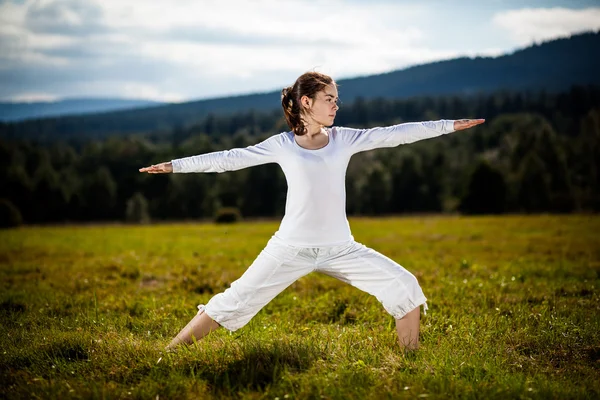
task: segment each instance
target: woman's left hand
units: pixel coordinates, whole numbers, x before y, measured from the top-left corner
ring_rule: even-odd
[[[138,170],[141,172],[147,172],[151,174],[164,173],[172,173],[173,171],[173,167],[171,162],[164,162],[159,164],[158,164],[147,167],[141,168]]]
[[[467,129],[483,123],[486,119],[462,119],[458,120],[454,120],[454,129],[455,131]]]

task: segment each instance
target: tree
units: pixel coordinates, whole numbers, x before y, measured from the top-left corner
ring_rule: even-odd
[[[412,212],[421,210],[423,197],[423,191],[424,177],[421,168],[421,159],[416,153],[409,153],[403,159],[399,167],[393,169],[392,176],[392,187],[390,211],[395,213]]]
[[[365,214],[370,215],[381,215],[389,212],[389,204],[391,193],[391,180],[389,172],[379,163],[376,163],[369,172],[361,193],[362,203],[362,207],[361,211]]]
[[[52,145],[50,148],[49,152],[52,165],[55,170],[59,171],[65,168],[71,167],[76,161],[78,157],[74,149],[69,145],[63,142],[59,142]]]
[[[582,206],[587,209],[600,210],[600,107],[590,111],[586,116],[581,119],[581,138],[580,142],[573,146],[573,156],[571,161],[572,169],[579,182],[582,192]]]
[[[59,176],[48,160],[38,166],[33,178],[34,184],[33,197],[36,201],[36,206],[32,208],[32,222],[54,222],[63,220],[67,207],[68,201],[68,197],[63,188]]]
[[[88,181],[84,186],[84,195],[86,210],[85,215],[86,219],[99,220],[106,220],[114,217],[114,207],[116,202],[117,192],[117,186],[108,167],[102,165],[90,176]]]
[[[66,220],[81,220],[81,216],[83,205],[82,185],[79,174],[76,170],[74,164],[61,170],[59,174],[60,184],[62,192],[66,200],[65,209],[62,213],[61,219]]]
[[[12,202],[4,198],[0,198],[0,228],[11,228],[20,226],[22,223],[22,217],[20,212],[18,208],[16,208]]]
[[[351,106],[352,113],[354,116],[355,120],[358,125],[362,126],[366,125],[369,121],[368,108],[367,103],[364,98],[358,96]]]
[[[534,153],[530,153],[525,157],[520,174],[520,182],[518,192],[518,203],[523,210],[530,212],[538,212],[547,210],[550,202],[550,181],[544,164],[540,158]]]
[[[177,148],[186,140],[189,135],[189,133],[185,130],[183,128],[181,124],[176,124],[172,131],[172,144],[173,148]]]
[[[531,206],[538,211],[572,211],[575,207],[575,198],[565,150],[570,141],[565,140],[558,135],[549,121],[541,115],[524,113],[499,117],[492,125],[492,135],[501,137],[498,155],[510,181],[516,182],[510,202],[515,203],[516,209],[529,210]],[[540,209],[542,203],[537,205],[537,200],[532,204],[534,193],[525,194],[529,189],[522,187],[522,180],[526,171],[525,179],[533,179],[533,170],[544,171],[543,187],[548,186],[547,191],[537,196],[540,202],[547,194],[547,200],[542,201],[545,206]],[[519,203],[525,199],[529,199],[527,205]],[[531,160],[532,155],[536,160]],[[530,164],[525,166],[525,161]],[[541,185],[541,181],[536,182]]]
[[[146,199],[140,192],[136,192],[132,197],[127,200],[126,209],[126,221],[132,223],[139,223],[144,224],[150,222],[150,216],[148,210],[148,203]]]
[[[244,216],[275,216],[281,209],[280,204],[284,203],[285,199],[285,194],[286,182],[279,166],[271,164],[254,167],[249,170],[243,183],[243,191],[241,211]]]
[[[166,207],[169,212],[168,216],[171,218],[182,219],[195,219],[212,216],[216,207],[214,196],[211,186],[214,181],[214,174],[169,174],[169,183],[166,192]]]
[[[501,213],[505,210],[507,189],[504,178],[500,171],[494,168],[486,161],[481,160],[470,175],[465,195],[462,199],[459,208],[460,211],[468,214],[494,214]]]
[[[19,209],[22,216],[25,221],[31,221],[32,213],[34,208],[35,202],[33,195],[33,184],[24,167],[20,165],[12,165],[8,170],[3,178],[3,182],[0,186],[0,196],[8,200]]]
[[[355,215],[360,213],[361,205],[360,190],[359,183],[355,177],[347,175],[345,184],[346,196],[346,211],[348,215]]]

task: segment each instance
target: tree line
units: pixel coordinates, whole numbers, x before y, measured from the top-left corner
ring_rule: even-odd
[[[557,93],[500,92],[488,95],[468,96],[424,97],[406,100],[380,99],[367,100],[359,98],[339,110],[335,125],[359,127],[382,126],[411,121],[486,117],[486,123],[473,129],[390,149],[379,149],[354,155],[347,173],[347,211],[349,215],[378,215],[423,212],[452,212],[477,213],[597,211],[600,207],[600,87],[574,87],[568,91]],[[182,174],[150,175],[138,173],[139,167],[186,156],[250,145],[287,129],[281,113],[248,111],[229,115],[210,115],[189,126],[176,125],[172,129],[124,136],[115,135],[103,140],[77,138],[67,141],[37,143],[31,140],[0,139],[0,217],[2,224],[101,221],[132,221],[202,219],[211,218],[226,209],[246,217],[277,217],[283,215],[287,185],[279,166],[270,164],[222,174]]]

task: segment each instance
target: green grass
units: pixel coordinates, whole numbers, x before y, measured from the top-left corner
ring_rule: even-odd
[[[245,327],[233,333],[222,329],[175,355],[160,352],[196,312],[196,304],[205,303],[241,275],[277,228],[277,222],[258,222],[224,226],[193,224],[143,226],[91,226],[35,227],[0,231],[0,398],[91,398],[190,399],[203,398],[288,399],[323,398],[329,399],[444,398],[493,399],[600,398],[600,216],[571,215],[567,216],[425,217],[350,220],[355,239],[398,261],[418,277],[428,299],[429,311],[422,319],[421,350],[408,356],[399,351],[393,321],[375,298],[324,275],[312,274],[300,279],[268,305]]]

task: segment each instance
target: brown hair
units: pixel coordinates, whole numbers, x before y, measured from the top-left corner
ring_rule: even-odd
[[[317,72],[306,72],[297,79],[293,86],[287,87],[282,90],[282,105],[286,121],[291,130],[297,135],[301,136],[307,133],[307,129],[301,117],[303,112],[300,101],[304,95],[314,100],[317,92],[321,91],[327,86],[332,84],[336,85],[330,76]]]

